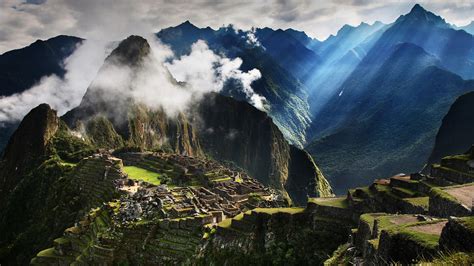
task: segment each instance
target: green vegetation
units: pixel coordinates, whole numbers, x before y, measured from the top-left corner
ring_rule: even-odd
[[[455,155],[443,157],[442,160],[453,160],[451,159],[457,160],[461,160],[466,161],[470,160],[470,155],[468,154],[458,154],[460,155]]]
[[[406,226],[401,226],[393,228],[388,230],[389,233],[393,234],[397,234],[422,246],[428,249],[435,250],[438,246],[439,239],[439,235],[429,234],[421,232],[410,230],[410,227]]]
[[[460,223],[467,227],[469,230],[474,232],[474,216],[469,216],[471,217],[465,217],[459,218]]]
[[[344,244],[339,246],[333,253],[331,257],[324,262],[324,265],[345,265],[349,263],[349,261],[345,254],[346,251],[350,246],[349,242]]]
[[[142,168],[134,166],[124,166],[124,170],[130,178],[136,180],[140,180],[156,185],[160,185],[161,183],[161,175],[158,173]]]
[[[259,213],[264,213],[272,215],[272,214],[281,213],[286,213],[293,214],[300,213],[304,212],[305,208],[291,207],[289,208],[256,208],[251,211],[253,211]]]
[[[424,265],[474,265],[474,252],[469,253],[459,252],[454,253],[450,252],[446,253],[440,253],[440,254],[437,258],[430,262],[422,262],[419,264]]]
[[[60,121],[59,129],[52,139],[51,152],[58,155],[61,159],[67,162],[73,163],[77,163],[82,159],[94,153],[94,148],[91,144],[77,136],[73,135],[64,122]]]
[[[348,208],[348,206],[349,206],[346,198],[344,197],[340,198],[335,198],[331,199],[325,198],[312,198],[308,199],[308,202],[310,202],[323,206],[327,206],[339,208]]]
[[[420,206],[424,208],[428,208],[429,204],[429,197],[417,197],[413,198],[407,198],[403,200],[411,204],[416,206]]]
[[[87,133],[91,140],[94,145],[100,148],[118,148],[124,146],[124,142],[122,138],[115,130],[111,122],[106,118],[101,116],[97,116],[89,121],[86,128]]]
[[[434,196],[435,197],[441,198],[448,201],[454,202],[460,204],[460,203],[456,198],[452,196],[441,188],[435,187],[430,190],[430,194]],[[459,187],[461,186],[451,186],[446,188],[452,188]]]

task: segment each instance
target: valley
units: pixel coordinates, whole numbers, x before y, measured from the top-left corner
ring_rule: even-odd
[[[95,34],[82,37],[59,35],[0,55],[0,265],[390,265],[395,264],[472,265],[474,261],[474,42],[472,24],[457,26],[419,4],[413,3],[407,13],[396,13],[393,21],[361,22],[355,26],[346,24],[322,41],[296,28],[281,29],[263,26],[243,29],[229,23],[213,29],[202,17],[198,22],[165,23],[166,27],[136,30],[142,23],[133,23],[133,32],[98,41]],[[26,11],[51,4],[46,1],[27,2],[14,7]]]

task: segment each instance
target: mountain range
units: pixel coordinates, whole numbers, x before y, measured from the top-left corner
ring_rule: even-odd
[[[77,106],[60,115],[47,102],[36,106],[20,121],[8,120],[0,124],[0,236],[0,265],[161,265],[178,264],[201,265],[316,265],[408,263],[420,262],[473,264],[474,230],[472,203],[474,148],[474,38],[470,26],[458,28],[417,4],[410,11],[389,24],[379,22],[345,26],[322,42],[296,29],[255,28],[248,31],[239,30],[230,25],[218,29],[197,27],[188,21],[153,34],[174,53],[174,57],[154,65],[157,50],[146,38],[134,35],[113,44],[114,48],[105,59]],[[64,78],[67,72],[64,63],[86,39],[62,35],[0,55],[0,100],[26,92],[45,77],[53,75]],[[176,110],[170,110],[164,103],[156,91],[140,91],[153,76],[153,90],[169,93],[180,92],[174,101],[191,90],[192,84],[177,79],[171,70],[174,60],[186,59],[203,40],[208,53],[227,62],[242,62],[237,72],[248,73],[257,69],[261,75],[249,85],[254,93],[265,98],[267,106],[262,110],[253,105],[238,79],[225,81],[220,90],[208,90],[190,103],[182,101]]]
[[[196,27],[190,21],[159,31],[156,35],[164,44],[168,45],[178,57],[190,53],[192,44],[199,40],[205,40],[212,51],[230,58],[241,58],[243,62],[241,68],[244,72],[257,67],[263,76],[252,84],[253,89],[268,100],[270,106],[268,113],[288,141],[299,148],[307,147],[338,193],[354,185],[369,182],[374,177],[395,174],[395,171],[411,172],[422,168],[435,142],[435,136],[443,118],[456,98],[472,89],[474,53],[474,40],[467,27],[460,30],[440,17],[417,4],[406,14],[389,24],[378,22],[372,24],[362,23],[357,26],[346,25],[323,42],[294,29],[276,30],[269,28],[258,28],[248,32],[234,29],[230,26],[217,29]],[[1,80],[2,94],[6,96],[22,92],[44,76],[55,74],[61,77],[64,73],[63,62],[84,39],[75,37],[60,36],[44,41],[38,41],[27,47],[0,55],[0,65],[6,74]],[[3,148],[19,121],[3,122],[0,143]],[[245,96],[227,85],[221,93],[239,100],[245,100]],[[27,57],[41,62],[41,67],[27,67],[24,63]],[[340,151],[351,150],[351,156],[340,157]],[[254,35],[257,43],[249,43],[248,34]],[[418,159],[405,161],[405,157]],[[354,167],[355,162],[362,164]]]

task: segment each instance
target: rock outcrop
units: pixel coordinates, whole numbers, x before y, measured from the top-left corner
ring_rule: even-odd
[[[59,125],[59,119],[57,116],[56,111],[51,109],[49,105],[45,104],[41,104],[28,113],[10,139],[3,155],[0,165],[0,206],[2,206],[6,198],[14,187],[21,181],[21,177],[30,170],[35,168],[44,160],[47,153],[47,147],[51,139],[58,129]]]
[[[444,118],[436,136],[434,147],[427,163],[428,169],[431,164],[440,162],[441,158],[451,155],[462,153],[469,149],[474,141],[474,92],[469,92],[457,98]]]
[[[193,156],[202,156],[206,153],[218,160],[233,162],[265,185],[269,185],[282,191],[287,191],[297,205],[305,204],[307,196],[328,196],[332,194],[331,187],[311,158],[306,152],[291,146],[269,116],[247,103],[217,94],[208,94],[185,114],[182,113],[171,119],[162,108],[152,109],[123,94],[115,95],[113,91],[106,91],[94,82],[87,91],[80,105],[62,117],[70,127],[85,133],[85,137],[98,147],[110,149],[123,148],[145,150],[162,149]],[[98,76],[98,80],[109,65],[121,64],[137,70],[151,51],[146,39],[136,36],[131,36],[119,44],[106,60]],[[169,80],[180,86],[170,75]]]
[[[329,196],[333,193],[330,186],[310,156],[304,151],[288,144],[283,135],[267,114],[254,108],[250,104],[217,94],[212,94],[198,106],[198,117],[202,123],[198,124],[200,137],[204,150],[216,159],[231,161],[248,172],[260,181],[281,190],[286,190],[289,194],[291,199],[298,205],[305,204],[308,196]]]

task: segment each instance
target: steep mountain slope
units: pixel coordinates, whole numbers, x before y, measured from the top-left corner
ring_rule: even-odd
[[[10,265],[22,265],[28,263],[35,252],[44,248],[49,241],[82,215],[78,212],[84,208],[91,208],[90,201],[82,196],[89,188],[82,190],[76,184],[77,176],[73,174],[62,178],[80,158],[85,157],[91,153],[91,147],[80,139],[72,135],[50,107],[46,104],[42,104],[32,110],[24,119],[11,138],[0,163],[1,196],[0,207],[0,229],[2,233],[0,239],[0,263]],[[95,180],[103,180],[103,169],[99,168],[97,172],[89,171],[83,172]],[[105,186],[98,191],[97,198],[107,199],[107,195],[100,195],[107,190]]]
[[[262,29],[256,29],[255,35],[260,43],[264,47],[266,52],[271,55],[274,60],[278,62],[280,66],[297,78],[301,80],[305,76],[314,71],[322,61],[317,54],[308,48],[286,31],[280,30],[282,29],[275,30],[268,28],[264,28]]]
[[[292,161],[293,150],[267,114],[258,110],[249,104],[219,95],[205,95],[204,100],[186,115],[180,114],[176,117],[170,117],[160,108],[150,108],[135,101],[127,92],[130,88],[120,91],[102,87],[93,82],[87,91],[80,105],[63,116],[68,125],[79,132],[83,132],[83,136],[96,146],[111,149],[122,149],[145,150],[162,149],[193,156],[203,156],[206,152],[218,160],[231,161],[248,172],[253,177],[265,184],[289,193],[290,197],[298,204],[303,204],[308,195],[331,195],[331,189],[324,177],[310,157],[301,157],[301,162]],[[144,38],[132,36],[120,43],[106,60],[97,77],[98,80],[102,79],[110,65],[115,66],[121,62],[135,71],[139,69],[150,52],[150,47]],[[296,164],[302,165],[301,169],[297,169]],[[285,184],[293,184],[287,188]]]
[[[457,29],[459,29],[463,30],[472,35],[474,35],[474,21],[471,22],[471,23],[467,25],[462,27],[458,27]]]
[[[72,54],[75,49],[84,39],[71,36],[60,35],[44,41],[39,40],[26,47],[19,49],[10,51],[0,55],[0,97],[5,96],[9,96],[16,93],[21,93],[37,83],[44,77],[51,75],[56,75],[62,78],[65,73],[63,62],[66,58]],[[11,135],[18,126],[19,121],[4,121],[0,123],[0,151],[4,150]]]
[[[116,84],[109,87],[102,87],[101,83],[93,82],[87,90],[79,106],[66,113],[63,118],[70,127],[80,131],[85,130],[87,135],[95,145],[105,148],[131,147],[142,149],[153,149],[163,146],[166,138],[168,147],[176,152],[192,155],[198,155],[202,153],[194,132],[186,117],[181,115],[175,120],[169,118],[161,108],[154,110],[134,101],[131,95],[124,93],[133,90],[125,87],[123,91],[113,91],[114,86],[118,88],[124,84]],[[110,69],[120,66],[137,71],[141,68],[144,62],[150,54],[151,48],[144,38],[137,36],[131,36],[119,44],[106,59],[95,80],[107,79]],[[169,81],[173,82],[171,75],[167,72]]]
[[[8,96],[16,93],[20,93],[40,81],[42,77],[54,74],[60,77],[64,75],[65,71],[62,64],[63,60],[69,56],[75,49],[78,44],[83,40],[77,37],[61,35],[44,41],[38,40],[29,46],[19,49],[10,51],[0,55],[0,96]],[[32,61],[34,64],[32,68]]]
[[[188,21],[178,26],[164,29],[157,33],[161,41],[169,45],[178,56],[189,52],[191,44],[200,39],[205,40],[214,52],[225,55],[230,58],[240,57],[243,61],[241,69],[246,71],[257,67],[263,76],[251,85],[255,92],[263,96],[268,100],[271,107],[269,113],[285,136],[291,143],[301,147],[305,141],[305,132],[311,121],[307,99],[307,91],[303,84],[294,76],[284,68],[283,59],[295,65],[299,64],[299,60],[303,59],[302,55],[310,55],[315,58],[314,53],[309,50],[289,35],[284,33],[278,34],[279,38],[285,39],[285,47],[292,46],[297,46],[299,50],[290,53],[285,57],[276,57],[261,47],[256,47],[247,42],[246,33],[241,31],[236,32],[233,28],[224,27],[214,31],[210,28],[200,29],[189,23]],[[234,94],[232,90],[225,90],[224,94],[243,100],[242,95]],[[276,46],[273,51],[275,56],[280,48],[270,38],[269,42]],[[185,38],[180,38],[183,34],[187,34]]]
[[[298,41],[309,49],[316,51],[318,50],[322,42],[318,40],[307,35],[304,31],[300,31],[293,29],[290,28],[285,30],[285,33],[289,34]]]
[[[313,116],[318,114],[319,112],[331,97],[340,92],[338,89],[364,58],[381,35],[388,26],[379,22],[376,22],[371,25],[363,23],[357,26],[344,25],[334,36],[332,35],[318,46],[320,47],[315,51],[321,56],[322,64],[313,72],[308,74],[303,80],[304,84],[309,88],[309,97],[311,104],[311,113]]]
[[[330,186],[312,159],[306,152],[288,144],[281,133],[267,114],[254,108],[249,104],[215,94],[199,105],[198,117],[203,121],[198,133],[204,150],[217,159],[222,159],[230,161],[245,169],[253,176],[263,183],[288,192],[292,200],[297,204],[304,204],[308,196],[328,196],[332,193]]]
[[[450,108],[449,111],[443,119],[441,126],[436,136],[435,144],[427,163],[428,166],[434,163],[439,163],[442,157],[463,153],[469,149],[474,143],[474,92],[469,92],[457,98]]]
[[[4,152],[2,160],[0,164],[0,206],[2,206],[5,200],[20,181],[22,176],[27,172],[39,165],[47,154],[47,146],[51,138],[57,130],[59,125],[59,121],[55,111],[51,110],[48,105],[44,104],[37,107],[27,114],[24,119],[10,139]]]
[[[424,50],[440,59],[442,65],[450,71],[466,79],[474,78],[473,61],[474,63],[474,37],[464,31],[455,30],[442,18],[426,10],[417,3],[408,14],[400,16],[382,35],[373,47],[371,53],[368,54],[367,59],[370,62],[375,62],[374,60],[384,54],[395,45],[402,42],[407,42],[415,44],[423,48]]]
[[[437,129],[441,123],[442,118],[454,100],[461,94],[474,88],[474,84],[464,80],[460,77],[435,66],[438,60],[413,44],[400,44],[394,48],[391,54],[380,68],[374,69],[359,67],[348,80],[342,94],[333,97],[316,121],[328,125],[326,131],[320,127],[319,131],[326,136],[308,145],[308,149],[317,159],[323,170],[337,188],[336,192],[341,193],[343,188],[366,183],[368,179],[398,173],[394,171],[413,172],[421,169],[432,147]],[[367,81],[365,76],[372,76]]]

